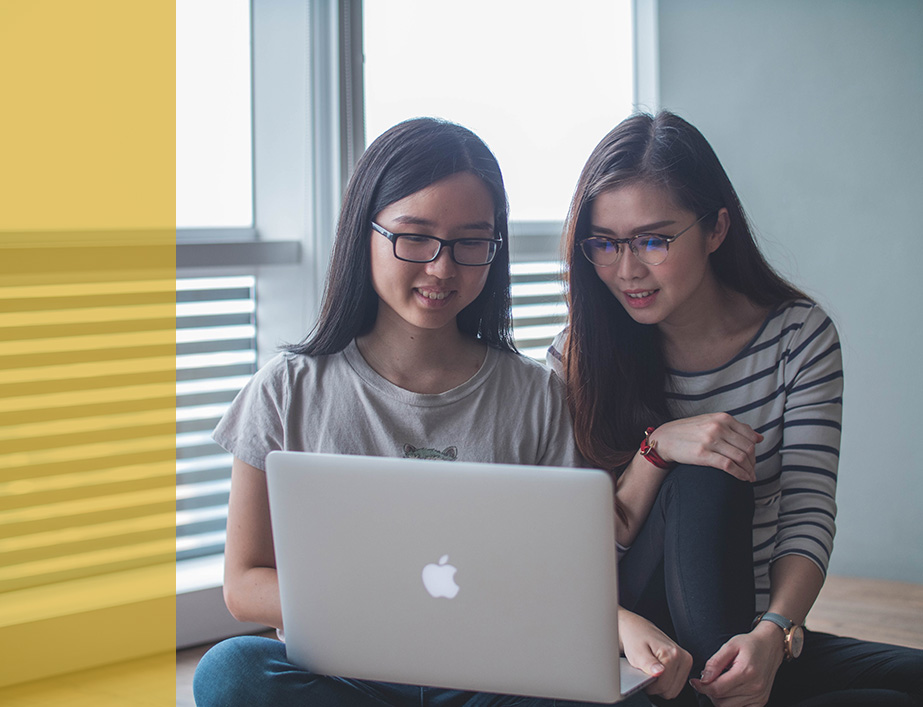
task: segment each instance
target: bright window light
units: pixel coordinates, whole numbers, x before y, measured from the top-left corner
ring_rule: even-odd
[[[250,35],[250,0],[176,0],[176,228],[220,228],[251,227],[253,222],[252,193],[252,165]]]
[[[467,0],[464,4],[426,0],[364,0],[364,40],[367,143],[401,119],[430,115],[452,120],[472,129],[494,150],[503,171],[514,220],[563,221],[582,165],[598,141],[633,109],[631,0],[580,0],[570,3],[537,3],[533,0]]]

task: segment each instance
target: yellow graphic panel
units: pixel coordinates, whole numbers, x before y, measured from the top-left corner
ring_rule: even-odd
[[[0,153],[4,158],[0,176],[0,705],[170,705],[175,698],[175,3],[158,0],[0,0]]]

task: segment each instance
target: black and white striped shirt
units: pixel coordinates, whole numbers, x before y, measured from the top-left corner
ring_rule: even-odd
[[[669,370],[667,395],[671,410],[678,419],[713,412],[727,412],[765,436],[757,448],[753,537],[757,611],[765,611],[769,602],[769,565],[783,555],[796,554],[812,560],[825,574],[833,544],[836,511],[835,494],[840,440],[843,379],[840,345],[835,326],[822,309],[811,301],[799,300],[783,304],[769,315],[752,341],[729,362],[713,370],[695,373]],[[565,332],[561,332],[549,351],[548,361],[560,372],[560,358]]]

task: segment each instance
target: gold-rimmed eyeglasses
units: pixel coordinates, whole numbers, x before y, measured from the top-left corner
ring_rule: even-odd
[[[592,264],[602,267],[607,267],[615,264],[619,259],[623,250],[622,246],[627,245],[629,250],[644,264],[654,266],[663,263],[667,258],[670,244],[703,220],[716,212],[712,211],[700,217],[692,224],[673,236],[645,233],[629,238],[618,239],[601,236],[593,236],[583,239],[579,244],[584,255]]]

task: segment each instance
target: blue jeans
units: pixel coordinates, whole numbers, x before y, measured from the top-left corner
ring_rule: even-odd
[[[751,537],[753,499],[750,486],[712,468],[681,466],[673,470],[662,485],[654,505],[634,544],[620,563],[620,604],[650,619],[693,655],[693,674],[699,673],[706,660],[732,635],[749,631],[755,613]],[[780,666],[767,707],[838,707],[923,705],[923,651],[806,631],[802,656]],[[652,698],[657,705],[695,706],[711,704],[687,685],[678,698],[669,701]]]
[[[577,707],[586,703],[456,691],[452,690],[345,679],[315,675],[287,662],[284,643],[271,638],[244,636],[226,640],[212,647],[202,658],[196,670],[193,685],[195,699],[197,707],[239,707],[309,705],[320,707],[383,707]],[[651,703],[641,694],[619,703],[625,707],[646,707]]]

